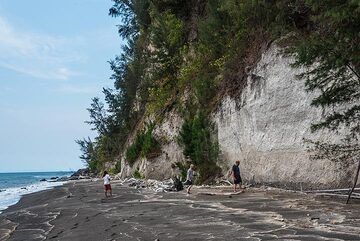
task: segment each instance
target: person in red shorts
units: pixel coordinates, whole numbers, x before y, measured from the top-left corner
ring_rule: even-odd
[[[104,186],[105,196],[108,197],[108,190],[110,194],[111,197],[112,195],[112,191],[110,183],[110,177],[107,171],[104,171],[103,178],[104,182]]]

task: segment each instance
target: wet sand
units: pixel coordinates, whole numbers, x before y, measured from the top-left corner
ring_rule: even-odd
[[[332,198],[319,198],[311,195],[273,190],[252,189],[237,195],[231,195],[231,189],[223,190],[200,188],[194,188],[193,194],[186,196],[185,192],[169,193],[155,193],[146,189],[136,189],[123,186],[118,182],[112,182],[114,196],[110,198],[104,198],[101,181],[97,182],[74,182],[49,190],[24,196],[18,203],[0,214],[0,240],[30,241],[35,240],[77,240],[94,241],[117,240],[256,240],[360,240],[360,204],[344,205],[342,200],[336,200]]]

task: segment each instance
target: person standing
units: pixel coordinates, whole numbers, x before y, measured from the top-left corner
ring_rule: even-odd
[[[238,190],[236,189],[237,185],[239,185],[239,189],[241,189],[242,181],[240,173],[240,169],[239,166],[240,162],[238,159],[233,166],[232,169],[232,173],[234,188],[234,192],[235,192]]]
[[[186,180],[185,185],[189,185],[187,189],[187,193],[190,194],[190,190],[191,190],[193,184],[194,172],[194,165],[192,164],[191,163],[190,167],[187,172],[187,176]]]
[[[110,177],[107,171],[104,171],[103,175],[104,187],[105,196],[108,197],[108,190],[110,194],[111,197],[112,195],[112,191],[110,183]]]

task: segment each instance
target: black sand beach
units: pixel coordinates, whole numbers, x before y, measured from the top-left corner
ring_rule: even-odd
[[[311,195],[273,190],[251,189],[244,193],[237,195],[229,195],[230,189],[224,191],[202,188],[194,188],[193,195],[187,196],[185,192],[173,193],[155,193],[146,189],[136,189],[123,186],[116,182],[112,182],[114,196],[108,199],[104,198],[101,181],[99,182],[74,182],[49,190],[28,195],[22,198],[20,202],[3,212],[0,216],[0,240],[26,241],[35,240],[79,240],[94,241],[117,240],[257,240],[360,240],[360,204],[345,205],[341,202],[333,199],[317,198]]]

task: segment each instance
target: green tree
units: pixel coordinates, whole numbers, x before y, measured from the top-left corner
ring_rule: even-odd
[[[86,139],[78,140],[74,141],[79,145],[80,145],[80,149],[82,153],[80,157],[80,159],[84,161],[87,165],[92,159],[94,154],[94,144],[89,137]]]
[[[360,5],[359,1],[350,0],[344,1],[330,1],[332,0],[320,1],[309,0],[305,2],[311,11],[310,17],[311,21],[312,29],[300,35],[298,41],[294,50],[296,54],[296,66],[304,66],[309,69],[302,76],[306,78],[306,87],[308,91],[317,91],[318,95],[312,102],[313,106],[320,107],[327,111],[324,117],[320,122],[312,124],[312,131],[324,129],[337,132],[340,129],[345,129],[347,133],[346,137],[339,143],[331,143],[314,142],[317,153],[314,158],[328,158],[334,161],[340,161],[344,166],[353,163],[354,158],[360,158],[360,147],[359,143],[360,131],[360,107],[359,103],[360,93],[360,33]]]
[[[100,134],[105,134],[108,132],[107,127],[107,115],[106,110],[103,103],[101,102],[99,98],[96,97],[92,99],[91,107],[87,109],[90,115],[90,120],[84,122],[86,123],[93,126],[91,130],[95,130]]]
[[[134,39],[139,33],[142,27],[144,26],[146,27],[150,22],[149,11],[148,11],[150,0],[112,0],[113,6],[109,10],[109,15],[113,17],[117,17],[122,21],[118,26],[118,31],[121,37],[125,39]]]
[[[191,159],[191,160],[199,171],[200,176],[198,180],[200,183],[212,181],[214,177],[215,177],[220,173],[221,169],[217,166],[217,162],[219,157],[219,148],[217,142],[211,135],[211,125],[207,117],[202,112],[198,112],[195,116],[190,116],[186,118],[184,122],[181,130],[179,134],[179,138],[180,144],[182,144],[184,148],[183,153],[186,157]]]

